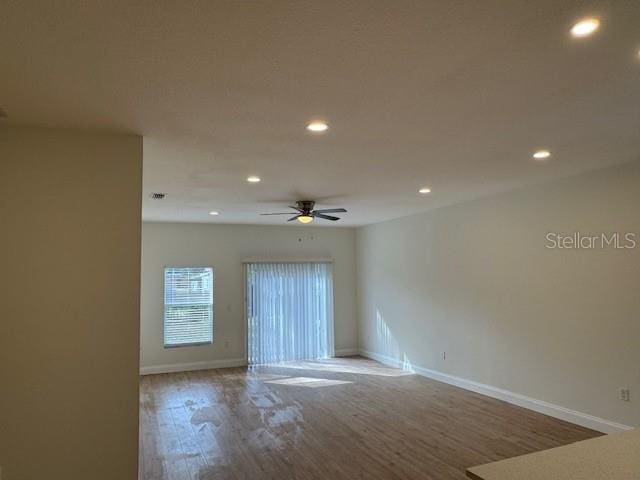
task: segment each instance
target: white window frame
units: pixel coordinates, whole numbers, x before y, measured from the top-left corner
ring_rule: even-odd
[[[215,307],[214,299],[215,283],[215,272],[213,266],[165,266],[163,270],[163,296],[164,300],[163,305],[163,342],[164,348],[174,348],[200,346],[213,344],[215,335]],[[167,302],[167,275],[169,270],[179,270],[182,269],[205,269],[210,271],[211,277],[211,283],[210,302],[180,303],[183,305],[209,305],[211,316],[211,324],[210,339],[199,341],[193,341],[177,343],[167,343],[167,315],[168,307],[173,304]]]

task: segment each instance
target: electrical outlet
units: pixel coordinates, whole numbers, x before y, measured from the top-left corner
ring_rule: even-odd
[[[229,341],[227,341],[229,340],[225,341],[225,348],[228,348],[229,346]]]
[[[442,360],[446,360],[446,351],[442,351],[441,356]]]
[[[622,401],[630,401],[630,389],[625,387],[621,387],[619,390],[619,399]]]

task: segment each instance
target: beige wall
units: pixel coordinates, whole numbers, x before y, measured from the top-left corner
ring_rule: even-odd
[[[193,363],[243,360],[245,356],[244,331],[244,290],[242,260],[253,257],[287,259],[329,257],[334,259],[335,350],[357,347],[355,285],[355,230],[347,228],[327,228],[292,226],[266,226],[154,223],[144,222],[143,227],[142,269],[141,348],[141,364],[142,368]],[[164,349],[163,342],[163,267],[181,265],[214,266],[215,340],[212,345]]]
[[[359,311],[359,333],[361,348],[430,369],[479,382],[628,425],[640,426],[640,165],[634,164],[604,170],[358,229],[357,235]],[[545,248],[547,232],[635,232],[638,245],[634,250],[557,250]],[[618,390],[621,385],[632,388],[631,403],[618,400]]]
[[[122,135],[96,135],[64,130],[0,128],[0,251],[2,255],[0,341],[0,464],[3,480],[53,479],[133,480],[137,477],[139,290],[142,138]]]

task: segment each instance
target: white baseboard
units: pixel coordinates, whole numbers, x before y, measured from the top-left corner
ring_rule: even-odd
[[[227,359],[186,363],[162,365],[146,366],[140,368],[140,375],[145,375],[165,373],[190,371],[223,368],[246,366],[247,363],[245,359],[241,358],[233,358],[231,359]]]
[[[145,375],[166,373],[190,371],[233,367],[246,366],[247,364],[246,359],[237,358],[233,359],[228,359],[185,363],[147,366],[140,367],[140,375]],[[352,356],[359,354],[359,349],[355,348],[348,348],[344,349],[339,349],[335,351],[335,357]]]
[[[411,364],[411,370],[417,374],[435,380],[494,398],[556,418],[604,433],[615,433],[634,429],[632,427],[597,417],[516,393],[488,385],[447,374]],[[394,367],[401,368],[406,367],[400,360],[377,353],[365,350],[359,350],[360,355]]]
[[[360,352],[358,348],[342,348],[344,349],[339,349],[335,350],[335,352],[334,356],[337,357],[354,356],[359,355]]]

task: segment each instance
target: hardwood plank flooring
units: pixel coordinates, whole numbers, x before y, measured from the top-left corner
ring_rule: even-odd
[[[353,357],[322,361],[300,362],[252,368],[235,368],[145,376],[141,378],[140,449],[140,480],[282,479],[432,479],[437,480],[464,479],[468,467],[562,445],[600,435],[596,432],[468,391],[389,367],[364,358]]]

